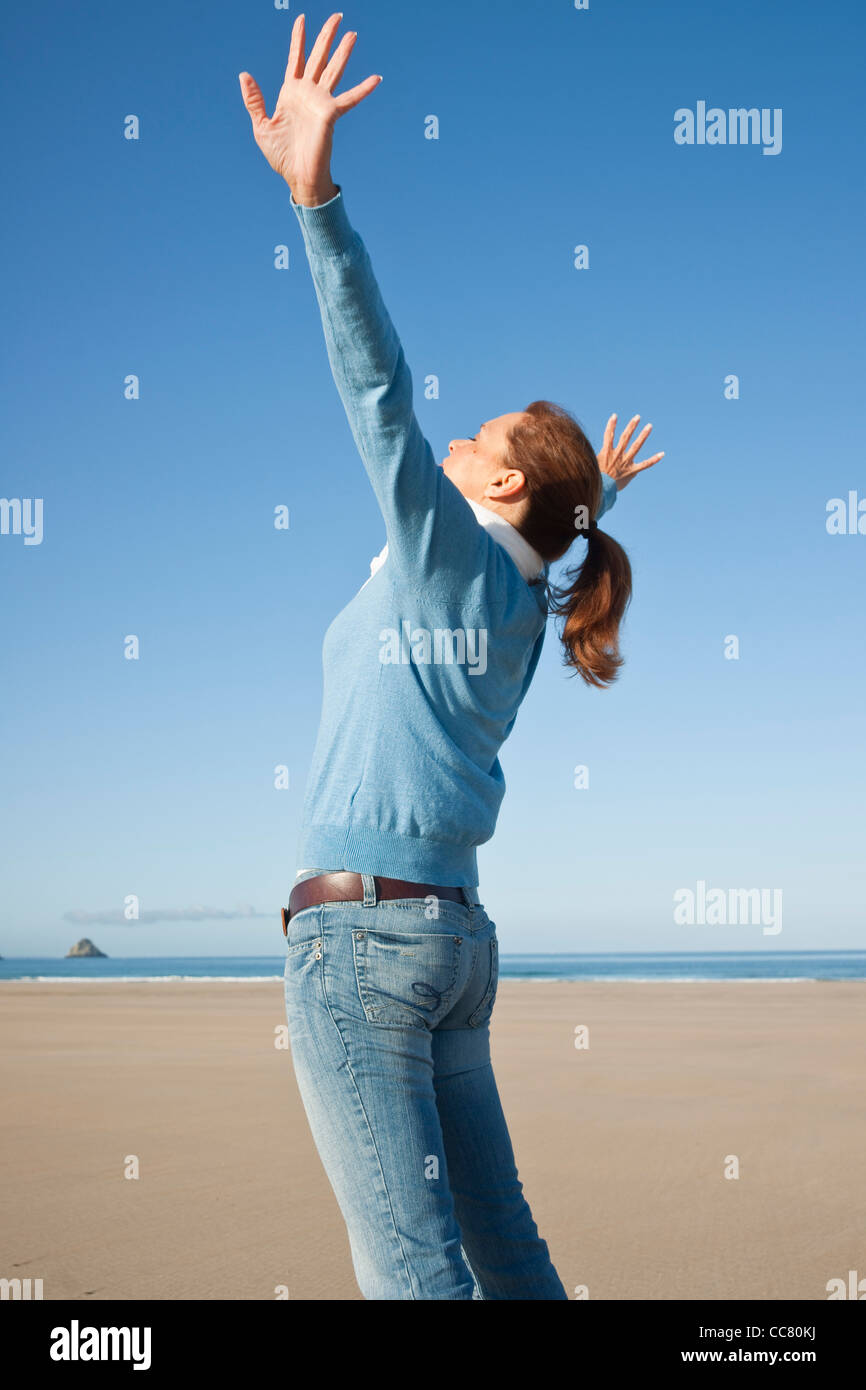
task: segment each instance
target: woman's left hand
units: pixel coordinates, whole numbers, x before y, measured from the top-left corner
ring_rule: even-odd
[[[629,442],[639,421],[639,416],[633,417],[623,431],[618,443],[614,446],[614,436],[618,417],[615,413],[610,418],[606,427],[602,447],[597,456],[600,469],[614,479],[618,490],[622,490],[637,474],[658,462],[665,455],[663,451],[641,461],[636,461],[636,456],[651,433],[652,424],[645,426],[629,448]]]
[[[338,119],[365,99],[379,84],[381,75],[373,75],[336,97],[332,90],[341,80],[358,34],[353,31],[346,33],[329,61],[328,56],[343,14],[335,12],[322,27],[309,56],[305,59],[305,17],[301,13],[294,22],[285,78],[271,117],[267,118],[264,98],[258,84],[248,72],[239,73],[242,97],[252,123],[253,137],[272,168],[288,182],[296,203],[312,206],[331,200],[339,190],[331,178],[330,163],[334,129]]]

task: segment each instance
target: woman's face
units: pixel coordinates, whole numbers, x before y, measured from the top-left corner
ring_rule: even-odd
[[[524,486],[523,474],[508,466],[508,436],[511,429],[525,418],[525,412],[512,412],[485,422],[474,437],[452,440],[449,445],[449,455],[441,461],[444,472],[464,496],[481,504],[492,501],[514,501]]]

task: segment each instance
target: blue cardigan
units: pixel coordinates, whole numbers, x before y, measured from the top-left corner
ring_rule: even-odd
[[[476,847],[491,838],[506,785],[497,754],[512,728],[538,662],[546,628],[545,583],[528,584],[509,555],[478,522],[470,506],[436,462],[414,414],[411,374],[379,289],[365,245],[349,222],[340,190],[327,204],[306,208],[291,200],[301,227],[321,313],[330,365],[359,451],[384,517],[389,557],[332,622],[323,641],[323,710],[304,803],[297,864],[351,870],[436,885],[478,887]],[[616,484],[604,474],[603,513],[616,499]]]

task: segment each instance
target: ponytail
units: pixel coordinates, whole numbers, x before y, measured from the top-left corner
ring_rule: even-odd
[[[547,400],[537,400],[526,408],[527,419],[513,427],[509,435],[509,461],[525,475],[529,505],[517,528],[547,563],[563,557],[575,539],[575,519],[578,509],[589,518],[597,515],[603,495],[602,478],[595,452],[578,422],[565,408]],[[566,666],[573,667],[587,685],[605,687],[615,680],[623,661],[619,651],[619,627],[631,597],[632,577],[629,559],[621,546],[593,522],[579,532],[586,535],[587,549],[582,563],[565,572],[565,585],[548,587],[548,611],[565,619],[560,633]]]
[[[580,564],[566,571],[564,586],[549,586],[548,601],[550,612],[564,618],[560,634],[564,649],[564,663],[574,668],[585,684],[602,688],[614,682],[623,663],[619,650],[619,628],[630,600],[632,591],[632,573],[627,554],[617,541],[605,532],[594,527],[588,532],[586,556]]]

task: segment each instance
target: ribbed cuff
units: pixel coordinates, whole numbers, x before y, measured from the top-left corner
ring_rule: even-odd
[[[341,254],[350,248],[355,234],[347,216],[340,185],[337,194],[328,202],[315,206],[306,206],[296,203],[292,194],[290,200],[300,223],[308,251],[313,254],[332,256]]]
[[[603,502],[598,514],[599,518],[613,507],[616,501],[618,491],[615,480],[609,475],[602,473],[603,493]]]

